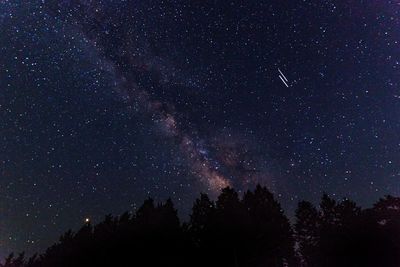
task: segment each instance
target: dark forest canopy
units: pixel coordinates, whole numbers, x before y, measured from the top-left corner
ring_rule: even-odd
[[[104,220],[96,225],[86,224],[76,232],[68,231],[60,237],[59,241],[47,249],[45,253],[26,259],[23,254],[16,256],[10,255],[0,267],[95,266],[265,266],[338,267],[374,266],[395,267],[400,266],[400,198],[390,196],[380,199],[371,209],[363,209],[351,200],[345,199],[338,202],[324,194],[318,207],[307,201],[299,201],[294,225],[290,224],[281,207],[267,187],[257,186],[254,191],[247,191],[241,199],[233,188],[224,188],[216,201],[212,201],[206,194],[202,194],[194,203],[189,221],[181,224],[171,199],[157,206],[152,199],[147,199],[134,214],[127,212],[118,217],[107,215]]]

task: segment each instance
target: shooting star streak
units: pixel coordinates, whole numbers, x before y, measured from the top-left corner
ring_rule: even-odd
[[[286,87],[290,87],[288,85],[282,77],[280,74],[279,77],[286,86]]]
[[[278,74],[279,77],[285,85],[287,87],[289,87],[288,82],[287,84],[288,80],[286,77],[278,67],[278,70],[280,74],[279,76]]]
[[[278,67],[278,70],[280,74],[284,79],[287,83],[288,81],[288,79],[286,77]]]

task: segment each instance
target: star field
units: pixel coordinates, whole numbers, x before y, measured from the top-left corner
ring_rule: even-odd
[[[64,230],[77,227],[87,220],[95,221],[110,213],[116,214],[135,209],[149,196],[161,201],[171,196],[184,218],[200,191],[216,196],[222,187],[231,186],[241,192],[260,183],[269,187],[290,214],[301,199],[317,202],[324,191],[337,198],[348,197],[366,207],[385,194],[400,195],[400,87],[400,2],[396,1],[229,1],[162,1],[106,0],[24,1],[2,0],[0,4],[0,255],[24,250],[30,253],[43,249],[55,241]],[[278,69],[287,77],[287,86],[280,80]]]

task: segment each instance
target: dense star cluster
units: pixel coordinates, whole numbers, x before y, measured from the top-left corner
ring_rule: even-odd
[[[97,221],[107,213],[119,214],[126,210],[134,210],[149,196],[160,202],[171,196],[184,217],[200,191],[215,196],[226,186],[232,186],[240,193],[260,183],[267,186],[290,213],[301,199],[317,202],[325,191],[334,198],[349,197],[366,207],[385,194],[400,195],[400,6],[398,1],[319,1],[313,0],[269,1],[211,0],[200,1],[124,0],[48,0],[34,1],[0,0],[0,255],[24,250],[30,253],[48,247],[65,229],[77,227],[86,221]]]

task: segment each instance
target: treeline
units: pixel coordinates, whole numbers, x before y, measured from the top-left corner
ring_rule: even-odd
[[[317,267],[369,267],[400,267],[400,198],[388,196],[379,200],[371,209],[362,209],[349,199],[338,202],[324,194],[318,207],[313,206],[310,202],[302,201],[298,206],[293,227],[273,195],[266,187],[257,186],[254,191],[247,191],[241,199],[233,188],[225,188],[214,203],[206,194],[201,194],[194,204],[188,223],[181,223],[171,200],[156,206],[152,199],[147,199],[135,214],[125,213],[118,217],[107,215],[102,223],[92,226],[89,222],[75,233],[69,231],[62,235],[57,243],[47,249],[45,253],[25,259],[23,254],[16,256],[10,255],[0,267],[25,267],[136,266],[251,266],[282,267],[286,266]]]

